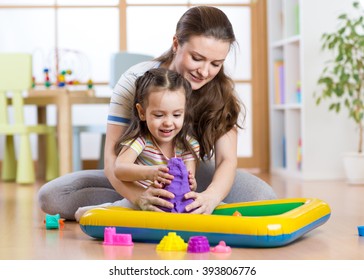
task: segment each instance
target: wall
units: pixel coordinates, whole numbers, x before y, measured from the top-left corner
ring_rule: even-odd
[[[303,176],[306,179],[339,179],[344,178],[344,172],[341,159],[342,153],[356,150],[357,134],[353,124],[347,117],[347,112],[343,111],[340,115],[328,111],[326,103],[316,107],[313,93],[317,88],[317,80],[329,56],[321,51],[321,35],[325,32],[333,32],[337,23],[337,16],[346,11],[351,11],[351,1],[333,0],[305,0],[301,2],[301,29],[303,54],[301,74],[302,72],[302,83],[305,87],[303,92],[307,93],[303,100],[304,104],[304,120],[303,127],[305,138],[305,145],[306,151],[310,156],[302,161],[304,165],[303,170],[307,170]]]

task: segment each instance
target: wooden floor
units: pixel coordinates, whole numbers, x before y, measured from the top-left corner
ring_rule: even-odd
[[[134,259],[176,259],[216,259],[220,258],[236,260],[242,259],[255,260],[364,260],[364,238],[358,235],[357,225],[364,225],[364,186],[347,185],[345,182],[335,181],[303,182],[295,180],[283,179],[279,177],[266,175],[261,177],[270,183],[281,198],[293,198],[297,197],[318,198],[325,201],[330,205],[332,213],[330,219],[323,225],[313,230],[294,242],[283,247],[258,249],[246,248],[233,248],[230,255],[207,254],[192,254],[173,252],[166,252],[160,253],[155,250],[156,244],[135,243],[134,247],[103,246],[101,241],[94,240],[82,232],[78,224],[74,222],[66,222],[64,230],[46,230],[43,222],[44,216],[37,205],[36,194],[41,182],[30,186],[22,186],[11,183],[0,182],[0,259],[5,260],[63,260]]]

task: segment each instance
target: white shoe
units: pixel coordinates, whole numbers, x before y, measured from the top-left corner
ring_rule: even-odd
[[[88,210],[89,210],[97,208],[101,208],[106,207],[112,205],[112,203],[105,203],[103,204],[80,207],[78,209],[75,213],[75,218],[78,223],[80,219]]]

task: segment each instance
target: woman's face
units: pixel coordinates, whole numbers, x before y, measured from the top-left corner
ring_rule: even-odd
[[[197,90],[199,89],[213,79],[219,72],[227,56],[230,49],[230,43],[226,41],[218,40],[212,37],[198,36],[192,36],[189,40],[182,45],[179,45],[177,38],[174,36],[173,43],[174,58],[169,68],[179,73],[190,82],[193,90]]]

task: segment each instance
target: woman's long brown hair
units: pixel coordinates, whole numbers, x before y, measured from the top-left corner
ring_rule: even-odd
[[[193,135],[199,141],[200,147],[200,155],[201,159],[211,159],[215,153],[215,144],[218,139],[226,133],[235,127],[241,128],[239,118],[241,113],[243,123],[245,119],[245,109],[243,105],[236,96],[233,80],[224,73],[224,68],[222,67],[214,79],[199,89],[193,92],[188,103],[191,105],[193,116]],[[210,37],[227,42],[232,46],[236,41],[232,26],[226,15],[220,10],[214,7],[206,6],[197,6],[186,11],[177,24],[175,36],[181,46],[189,40],[191,36],[201,36]],[[155,59],[166,65],[170,65],[173,60],[173,50],[172,46],[166,53]]]

